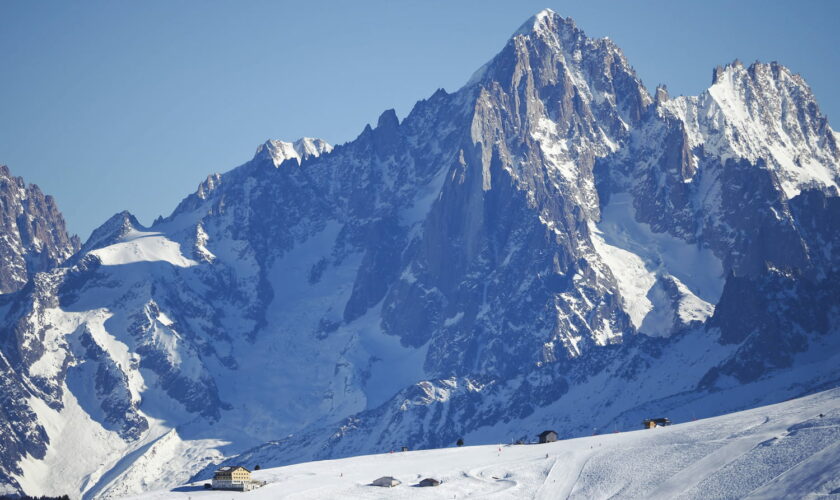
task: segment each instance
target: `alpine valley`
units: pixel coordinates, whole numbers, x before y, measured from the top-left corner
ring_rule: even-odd
[[[82,244],[69,236],[52,199],[0,169],[0,492],[92,498],[116,497],[178,485],[225,461],[265,467],[408,448],[417,449],[528,439],[549,427],[565,437],[636,428],[643,418],[666,416],[677,422],[753,408],[837,386],[840,381],[840,142],[802,78],[776,62],[715,67],[710,87],[697,97],[670,97],[663,86],[651,95],[613,41],[588,37],[571,20],[546,9],[527,21],[495,56],[455,93],[438,90],[401,120],[389,110],[351,142],[334,147],[318,139],[264,142],[250,161],[224,174],[212,174],[168,216],[145,228],[127,211],[111,217]]]

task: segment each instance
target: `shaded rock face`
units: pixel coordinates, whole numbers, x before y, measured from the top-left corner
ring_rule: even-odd
[[[626,140],[631,125],[637,125],[650,99],[618,49],[607,40],[589,40],[570,20],[552,16],[536,21],[534,30],[515,38],[478,74],[468,137],[450,166],[439,197],[432,206],[421,234],[403,255],[404,278],[393,287],[383,304],[385,327],[411,345],[430,344],[425,369],[439,376],[477,372],[509,377],[524,366],[578,355],[583,345],[616,341],[621,334],[599,337],[592,327],[607,324],[611,332],[629,331],[629,324],[608,284],[596,279],[586,221],[597,216],[599,208],[593,173],[595,160],[612,152],[613,145]],[[583,312],[592,321],[582,321],[572,303],[588,303]],[[574,275],[589,275],[586,283],[575,283]],[[512,331],[519,331],[517,342],[508,341]]]
[[[48,195],[44,195],[36,185],[28,185],[19,177],[14,177],[6,165],[0,165],[0,232],[3,236],[0,242],[0,293],[8,293],[18,290],[36,273],[48,270],[62,263],[79,249],[80,244],[77,237],[69,235],[66,231],[64,220],[53,198]]]
[[[610,40],[589,38],[570,20],[546,10],[524,24],[497,55],[454,94],[439,89],[401,121],[391,109],[349,143],[334,148],[316,139],[265,142],[247,163],[227,173],[211,175],[168,216],[145,228],[129,213],[117,214],[100,227],[67,265],[39,275],[24,289],[0,300],[2,361],[14,399],[0,424],[15,428],[16,441],[2,445],[2,480],[17,488],[27,473],[24,452],[58,466],[80,492],[141,492],[145,464],[177,463],[177,467],[198,467],[153,448],[161,432],[178,427],[186,446],[223,447],[227,455],[260,444],[268,437],[290,437],[258,446],[235,460],[272,465],[393,449],[447,446],[464,435],[473,443],[523,438],[532,429],[557,428],[565,437],[661,414],[703,416],[782,399],[835,381],[838,355],[838,156],[835,137],[802,80],[779,65],[731,65],[716,71],[714,84],[702,96],[671,99],[662,87],[652,99],[618,48]],[[91,418],[84,430],[103,442],[89,463],[59,464],[46,452],[65,443],[38,425],[38,412],[47,412],[32,399],[44,402],[57,420],[81,413]],[[117,471],[98,468],[125,456]],[[96,471],[96,484],[82,482]]]
[[[616,48],[608,41],[587,39],[570,21],[548,13],[531,19],[461,93],[471,92],[470,139],[453,154],[440,190],[421,228],[403,250],[398,281],[389,288],[382,303],[382,327],[408,345],[428,348],[424,366],[429,379],[407,388],[380,406],[290,438],[260,446],[235,459],[273,464],[356,454],[358,449],[387,450],[408,441],[414,447],[442,447],[471,432],[482,442],[522,436],[523,428],[557,427],[574,434],[590,432],[576,418],[604,427],[650,411],[689,415],[769,401],[786,391],[801,392],[838,379],[830,367],[838,352],[838,291],[832,276],[836,254],[829,212],[837,199],[838,157],[835,138],[802,79],[775,63],[745,67],[737,62],[718,70],[711,89],[699,97],[670,99],[663,87],[652,100]],[[804,352],[824,349],[811,374],[796,371]],[[693,259],[704,265],[686,271],[673,263]],[[635,308],[645,300],[653,307],[636,318]],[[647,282],[639,297],[625,284]],[[719,394],[737,391],[745,387],[741,402]],[[634,272],[633,254],[642,257],[644,272]],[[630,252],[612,254],[600,240]],[[760,384],[777,396],[764,396]]]

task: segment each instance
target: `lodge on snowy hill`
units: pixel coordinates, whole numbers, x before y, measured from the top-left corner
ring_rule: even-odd
[[[657,418],[655,419],[645,419],[643,422],[643,428],[647,429],[654,428],[658,426],[667,426],[671,424],[671,421],[667,418]]]
[[[558,435],[556,431],[550,430],[546,430],[539,434],[539,443],[547,443],[554,442],[558,440]]]
[[[245,491],[249,491],[263,485],[264,483],[252,480],[250,471],[244,467],[236,465],[237,466],[224,466],[218,469],[214,474],[212,482],[212,488],[215,489]]]

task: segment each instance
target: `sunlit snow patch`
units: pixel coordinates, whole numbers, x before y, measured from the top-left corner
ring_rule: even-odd
[[[89,252],[98,257],[103,265],[112,266],[143,262],[163,261],[179,267],[189,267],[197,264],[197,262],[188,258],[183,255],[179,244],[169,239],[160,232],[144,232],[131,230],[117,243]]]
[[[590,226],[595,248],[616,279],[624,308],[636,328],[649,335],[668,335],[676,319],[684,323],[703,321],[711,315],[723,289],[724,280],[722,262],[710,251],[665,233],[654,233],[647,224],[636,222],[631,196],[625,192],[612,196],[609,204],[602,209],[601,221]],[[671,279],[678,298],[676,304],[659,288],[660,284]]]

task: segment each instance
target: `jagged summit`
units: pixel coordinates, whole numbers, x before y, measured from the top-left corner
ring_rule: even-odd
[[[529,35],[536,32],[547,31],[554,31],[560,23],[574,27],[575,24],[572,18],[564,18],[550,8],[546,8],[532,16],[515,31],[512,37],[520,35]]]
[[[292,142],[287,142],[279,140],[268,140],[258,147],[254,159],[264,158],[269,159],[278,167],[284,162],[293,158],[299,165],[308,158],[313,157],[317,157],[322,154],[331,152],[333,147],[321,139],[304,137]]]
[[[0,294],[15,291],[24,285],[35,273],[47,270],[61,264],[79,248],[79,238],[67,233],[64,219],[53,197],[45,194],[34,184],[28,184],[20,177],[14,177],[6,165],[0,165]]]
[[[202,183],[200,183],[198,188],[195,194],[201,199],[206,199],[217,187],[221,181],[221,174],[215,173],[208,176]]]
[[[302,159],[306,157],[312,156],[316,157],[332,151],[333,146],[321,139],[315,138],[303,137],[293,143],[296,152],[300,155]]]
[[[112,216],[108,220],[93,231],[82,247],[80,254],[85,254],[93,250],[113,244],[131,231],[137,231],[145,229],[139,222],[133,214],[126,210],[124,210]]]
[[[654,100],[657,106],[666,101],[670,99],[670,96],[666,84],[661,84],[656,87]]]
[[[394,109],[388,109],[383,112],[379,117],[377,123],[377,128],[395,128],[399,126],[399,120]]]
[[[576,28],[574,20],[570,18],[564,18],[550,9],[544,9],[531,17],[514,32],[507,42],[506,48],[519,46],[517,40],[521,38],[548,41],[548,45],[555,50],[560,48],[557,41],[558,35],[565,28],[569,28],[568,32],[573,36],[563,36],[569,43],[583,33]],[[489,70],[505,51],[504,51],[483,65],[471,75],[464,87],[469,87],[484,80]]]
[[[619,48],[607,37],[598,38],[588,37],[584,31],[578,27],[573,17],[564,17],[550,9],[546,9],[533,16],[514,32],[508,43],[512,43],[519,38],[527,38],[535,41],[540,40],[550,48],[573,55],[574,51],[581,48],[585,44],[596,46],[602,46],[620,52]]]
[[[810,94],[810,88],[807,83],[801,75],[792,71],[786,66],[776,61],[766,62],[756,60],[748,66],[738,59],[736,59],[731,62],[721,66],[717,66],[713,71],[712,85],[722,83],[727,79],[731,80],[733,79],[737,80],[745,77],[754,79],[767,78],[778,81],[790,80],[795,84],[802,87]]]
[[[533,81],[537,86],[560,90],[573,94],[575,88],[579,98],[594,106],[617,106],[619,115],[628,125],[639,116],[639,105],[644,108],[653,101],[619,47],[609,38],[591,38],[579,29],[572,18],[565,18],[547,8],[534,16],[514,33],[500,53],[474,73],[464,88],[477,86],[489,87],[495,81],[506,87],[523,82]],[[617,91],[619,87],[627,87],[622,91]],[[633,102],[620,102],[628,99]]]
[[[732,62],[714,69],[712,85],[698,96],[657,101],[658,113],[676,117],[684,123],[689,145],[693,149],[702,147],[702,152],[740,158],[764,165],[773,172],[773,178],[786,198],[791,199],[808,187],[837,191],[840,186],[840,149],[826,117],[821,113],[815,97],[803,78],[777,62],[756,62],[746,66],[737,59]]]

